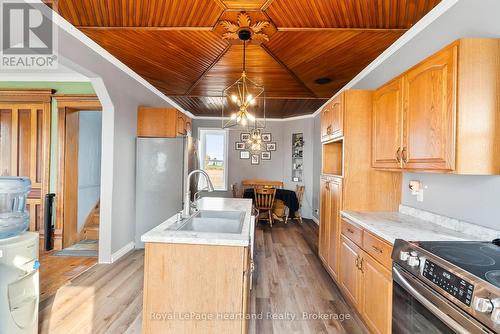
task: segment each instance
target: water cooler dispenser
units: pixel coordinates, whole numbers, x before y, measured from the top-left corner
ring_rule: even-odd
[[[26,232],[29,225],[29,215],[26,209],[26,203],[27,195],[31,189],[31,183],[28,178],[14,177],[0,177],[0,333],[14,334],[19,333],[37,333],[38,323],[39,281],[39,264],[38,259],[39,249],[38,233]]]

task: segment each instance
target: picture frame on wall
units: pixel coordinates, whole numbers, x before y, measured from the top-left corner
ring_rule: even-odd
[[[248,151],[240,151],[240,159],[250,159],[250,152]]]
[[[252,155],[251,158],[251,165],[259,165],[260,161],[260,156],[258,155]]]
[[[235,145],[235,150],[240,150],[240,151],[245,149],[245,143],[243,142],[236,142]]]
[[[271,152],[269,151],[264,151],[262,152],[261,153],[261,159],[264,160],[271,160]]]
[[[271,142],[272,138],[272,134],[270,133],[262,133],[261,137],[262,139],[262,141],[267,142]]]
[[[241,132],[240,137],[241,142],[247,142],[250,138],[250,133],[242,133]]]
[[[266,151],[276,151],[276,143],[274,142],[272,143],[266,143]]]

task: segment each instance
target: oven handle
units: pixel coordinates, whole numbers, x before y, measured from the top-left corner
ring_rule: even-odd
[[[403,276],[399,270],[395,267],[393,267],[393,272],[395,281],[401,285],[410,293],[421,303],[435,315],[441,320],[453,329],[459,333],[470,333],[470,332],[449,316],[434,305],[414,288]]]

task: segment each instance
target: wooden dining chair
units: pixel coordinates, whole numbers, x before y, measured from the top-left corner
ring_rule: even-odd
[[[257,221],[262,220],[268,220],[272,228],[273,220],[272,212],[274,204],[276,189],[274,188],[258,188],[254,188],[255,203],[255,207],[257,211]],[[268,217],[266,218],[261,218],[261,213]]]
[[[295,212],[295,216],[291,219],[296,220],[297,220],[301,223],[303,222],[302,219],[301,213],[302,201],[304,196],[305,186],[303,185],[297,185],[296,188],[296,194],[299,205],[299,207],[297,211]]]
[[[242,197],[242,192],[241,194],[240,188],[238,184],[239,183],[234,183],[230,185],[232,186],[231,187],[232,193],[233,198],[238,198]]]

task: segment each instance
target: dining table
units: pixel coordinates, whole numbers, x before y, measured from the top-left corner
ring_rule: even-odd
[[[278,199],[284,202],[285,206],[287,206],[289,210],[289,216],[294,218],[296,212],[299,208],[299,202],[295,191],[286,189],[277,188],[276,190],[275,199]],[[246,188],[243,193],[243,198],[252,198],[255,202],[254,190],[253,188]]]

